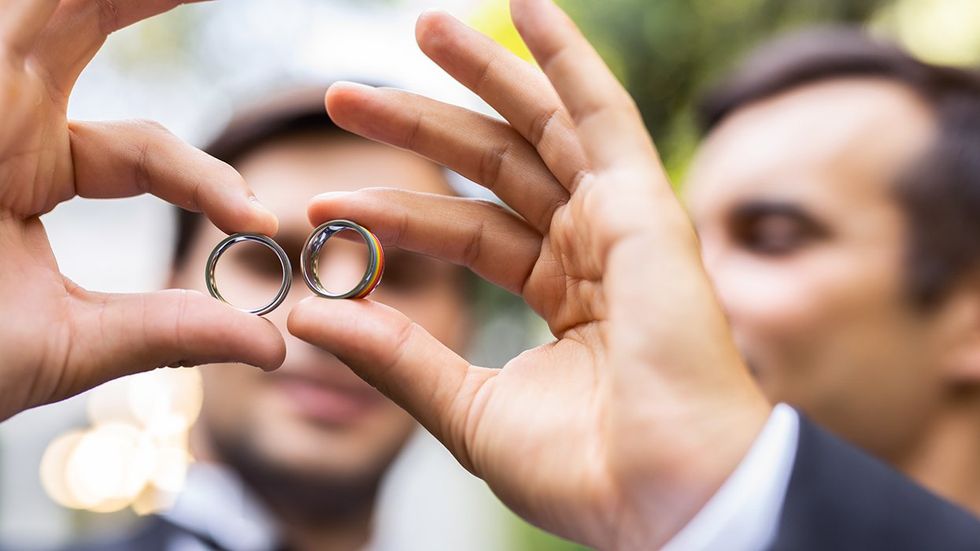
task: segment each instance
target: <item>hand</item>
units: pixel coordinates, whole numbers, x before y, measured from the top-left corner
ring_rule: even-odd
[[[60,400],[118,376],[168,365],[188,365],[219,361],[241,361],[271,369],[282,363],[286,349],[281,335],[266,321],[240,312],[195,292],[176,291],[134,295],[112,295],[85,291],[60,274],[39,216],[72,197],[109,198],[151,193],[182,207],[203,211],[223,230],[275,233],[278,221],[255,202],[241,177],[230,167],[179,141],[153,122],[85,123],[66,120],[68,96],[78,75],[102,45],[108,33],[182,3],[175,0],[0,0],[0,227],[0,303],[4,308],[0,326],[0,420],[35,405]]]
[[[395,310],[367,301],[305,301],[291,311],[290,332],[331,352],[415,416],[472,472],[485,480],[503,501],[531,522],[560,535],[599,548],[649,549],[666,542],[699,510],[743,458],[771,410],[741,363],[701,262],[696,234],[672,191],[633,101],[571,22],[550,0],[513,0],[514,21],[545,74],[516,58],[499,46],[443,14],[424,14],[417,27],[419,44],[429,57],[496,108],[507,123],[406,93],[346,84],[333,86],[325,98],[332,118],[347,130],[420,153],[491,188],[514,212],[480,201],[380,189],[316,198],[309,209],[312,222],[347,216],[372,228],[385,243],[464,264],[481,276],[520,295],[547,321],[556,341],[522,353],[499,370],[471,366]]]

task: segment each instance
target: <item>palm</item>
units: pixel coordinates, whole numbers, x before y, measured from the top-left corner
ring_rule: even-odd
[[[574,191],[567,204],[556,210],[547,234],[542,238],[541,253],[523,289],[524,300],[544,318],[557,340],[528,351],[507,363],[501,370],[479,370],[489,376],[462,414],[466,419],[465,441],[458,456],[465,465],[487,481],[502,499],[533,522],[583,542],[604,520],[584,511],[582,503],[602,503],[605,511],[620,509],[623,497],[614,479],[619,461],[610,456],[621,443],[622,433],[614,425],[624,420],[613,412],[617,399],[610,357],[635,363],[649,360],[606,339],[607,334],[631,333],[636,327],[623,326],[627,319],[609,317],[607,303],[621,304],[629,298],[612,295],[604,282],[610,270],[628,270],[630,266],[610,266],[600,252],[616,245],[618,238],[608,221],[612,215],[602,209],[615,201],[616,182],[597,176]],[[528,491],[544,502],[559,505],[542,510],[528,508]],[[647,283],[625,274],[633,288],[643,288]],[[643,305],[633,303],[631,310],[640,309],[640,315],[628,323],[642,323]],[[569,461],[569,457],[584,456],[583,460]],[[591,517],[593,526],[581,520]],[[445,412],[448,417],[459,412]]]
[[[0,302],[4,303],[8,318],[18,322],[0,333],[0,350],[5,350],[4,370],[23,384],[15,389],[19,394],[5,397],[17,404],[35,405],[37,395],[49,396],[53,399],[64,398],[72,389],[70,383],[62,388],[56,388],[69,378],[55,368],[44,368],[46,364],[64,365],[56,359],[64,359],[68,351],[65,337],[71,334],[71,327],[65,323],[71,318],[70,304],[66,298],[70,296],[63,279],[59,273],[42,225],[37,219],[25,220],[6,218],[0,223],[0,232],[8,236],[0,241],[0,255],[17,270],[3,270],[0,274]]]
[[[464,416],[467,420],[464,443],[456,452],[462,463],[488,483],[505,503],[534,523],[567,535],[581,536],[585,533],[572,531],[573,519],[583,519],[581,504],[599,498],[608,502],[612,493],[609,466],[604,455],[593,453],[606,447],[607,439],[598,422],[606,405],[600,382],[604,366],[595,363],[595,348],[578,341],[593,340],[592,328],[587,327],[559,340],[528,351],[509,362],[489,379],[475,396]],[[529,493],[542,503],[559,504],[543,510],[533,507],[527,497]],[[568,460],[574,456],[583,460]]]
[[[529,305],[544,318],[553,334],[560,337],[569,330],[595,321],[604,299],[601,287],[600,261],[591,254],[581,254],[583,246],[591,250],[592,235],[603,232],[603,226],[583,216],[582,195],[577,194],[569,198],[569,202],[556,210],[546,235],[542,238],[540,254],[522,290],[522,294]]]
[[[50,94],[53,84],[44,81],[29,58],[23,63],[5,67],[0,73],[0,105],[8,106],[3,112],[5,123],[0,129],[0,218],[6,238],[0,245],[0,255],[19,270],[0,272],[0,302],[6,305],[10,316],[20,321],[18,332],[0,332],[0,349],[11,351],[6,366],[36,394],[59,399],[80,391],[60,370],[43,369],[43,364],[54,358],[66,358],[69,348],[66,337],[72,333],[73,307],[69,298],[73,290],[60,274],[42,224],[37,217],[74,195],[73,167],[64,98],[53,99]],[[15,398],[15,402],[32,404],[37,398],[25,395]],[[48,339],[26,338],[30,335],[48,335]]]
[[[66,113],[66,98],[52,98],[50,91],[54,85],[45,81],[29,63],[0,70],[0,86],[4,87],[0,94],[3,99],[5,124],[0,129],[0,207],[5,213],[22,218],[43,214],[74,195],[73,170]]]

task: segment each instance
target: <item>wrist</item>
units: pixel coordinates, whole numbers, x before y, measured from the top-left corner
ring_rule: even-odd
[[[704,400],[689,413],[673,415],[669,422],[659,421],[657,429],[633,434],[632,455],[639,460],[618,461],[621,471],[617,477],[619,490],[618,517],[611,520],[616,532],[606,535],[606,541],[597,546],[603,549],[632,550],[658,548],[667,543],[695,517],[732,475],[743,461],[764,428],[772,412],[772,406],[752,384],[737,397],[730,394],[708,405]]]

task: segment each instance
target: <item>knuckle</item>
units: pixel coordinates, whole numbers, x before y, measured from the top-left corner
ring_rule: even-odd
[[[128,124],[137,130],[148,133],[157,134],[163,134],[168,136],[172,135],[169,130],[157,121],[150,119],[134,119]]]
[[[467,240],[461,252],[461,259],[464,266],[474,266],[480,257],[481,253],[483,236],[485,227],[485,223],[482,218],[473,232],[470,232]]]
[[[421,112],[419,112],[414,117],[411,124],[407,129],[401,144],[396,144],[405,149],[410,150],[415,150],[420,136],[423,124],[423,116]]]
[[[479,75],[473,86],[475,92],[479,95],[483,95],[488,85],[494,82],[495,79],[493,78],[495,67],[497,63],[497,58],[495,55],[490,57],[484,64],[479,72]]]
[[[390,380],[388,374],[403,364],[410,348],[412,340],[416,334],[418,327],[416,323],[410,320],[405,320],[398,328],[392,337],[389,357],[383,362],[381,375],[374,382],[379,383]],[[384,393],[389,395],[390,392],[382,391]]]
[[[482,156],[478,171],[480,182],[489,189],[493,190],[500,178],[503,167],[511,153],[511,146],[510,142],[505,142],[496,144],[486,150]]]
[[[532,122],[528,134],[528,139],[536,148],[540,148],[544,140],[549,128],[562,110],[560,107],[553,107],[545,110],[536,116]]]
[[[120,26],[120,16],[119,7],[116,0],[96,0],[96,4],[98,11],[100,29],[103,34],[107,35],[117,30]]]

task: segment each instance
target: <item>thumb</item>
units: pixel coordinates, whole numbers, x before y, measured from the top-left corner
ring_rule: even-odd
[[[81,298],[72,307],[72,336],[65,366],[53,392],[55,399],[72,395],[115,378],[164,366],[190,366],[210,363],[241,362],[268,370],[276,369],[285,359],[285,344],[282,336],[273,324],[262,318],[242,312],[198,292],[185,290],[169,290],[146,294],[106,294],[81,291],[76,295]]]
[[[441,343],[421,327],[393,308],[367,300],[326,300],[312,296],[296,305],[288,318],[288,328],[290,333],[337,356],[359,376],[405,409],[445,445],[467,469],[472,470],[468,424],[480,389],[495,376],[497,370],[475,367]]]

